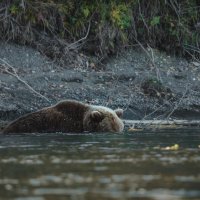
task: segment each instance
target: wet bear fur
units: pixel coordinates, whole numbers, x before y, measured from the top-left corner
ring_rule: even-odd
[[[120,117],[122,117],[123,111],[122,109],[113,110],[109,108],[105,107],[86,104],[73,100],[65,100],[57,104],[23,116],[15,120],[8,125],[2,132],[6,134],[13,133],[44,133],[57,132],[70,133],[77,132],[75,133],[88,132],[122,132],[124,128],[124,125]]]

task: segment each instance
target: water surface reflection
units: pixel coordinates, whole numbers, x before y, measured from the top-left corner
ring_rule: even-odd
[[[119,134],[81,134],[77,135],[63,134],[18,135],[10,136],[0,135],[0,199],[31,200],[77,199],[142,199],[146,200],[155,199],[161,200],[176,199],[200,199],[200,130],[196,129],[175,130],[148,131]],[[179,145],[177,149],[170,148],[175,144]]]

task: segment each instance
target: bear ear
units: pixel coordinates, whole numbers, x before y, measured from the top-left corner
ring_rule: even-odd
[[[101,112],[97,111],[92,111],[90,115],[92,120],[96,121],[94,122],[99,122],[103,120],[103,114]]]
[[[114,110],[118,117],[121,118],[123,115],[123,109],[118,109]]]

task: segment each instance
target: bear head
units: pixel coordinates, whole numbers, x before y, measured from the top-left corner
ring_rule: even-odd
[[[123,110],[121,109],[113,110],[109,108],[101,106],[90,106],[90,107],[86,113],[85,113],[83,121],[83,125],[84,131],[101,132],[122,132],[124,128],[124,124],[120,118],[121,118],[123,114]]]

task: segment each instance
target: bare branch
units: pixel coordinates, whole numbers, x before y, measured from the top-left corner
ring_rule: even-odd
[[[87,39],[87,38],[89,34],[91,24],[89,20],[89,22],[88,29],[86,35],[82,38],[73,43],[69,45],[68,46],[69,49],[73,49],[75,45],[86,39]]]
[[[0,58],[0,60],[3,64],[4,65],[0,65],[0,67],[4,67],[2,70],[8,74],[9,74],[15,77],[16,78],[22,83],[26,86],[34,93],[40,97],[44,99],[49,102],[51,101],[46,97],[43,95],[42,95],[31,87],[30,85],[20,78],[16,71],[16,69],[7,62],[4,60]]]
[[[157,79],[161,81],[162,82],[159,70],[157,67],[156,63],[155,65],[155,60],[154,53],[152,49],[149,45],[150,44],[147,44],[149,49],[150,49],[151,53],[151,57],[153,65],[156,69],[156,71]]]
[[[177,103],[172,111],[168,114],[167,118],[168,120],[170,116],[176,111],[183,99],[186,95],[188,91],[189,87],[188,89],[188,85],[187,84],[185,91],[180,99]]]

